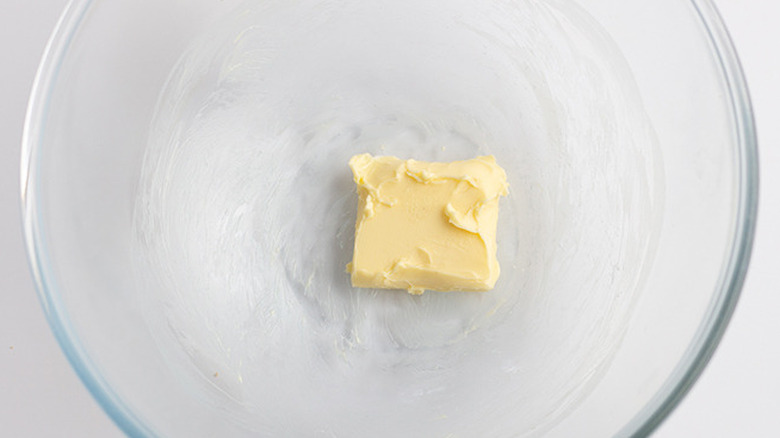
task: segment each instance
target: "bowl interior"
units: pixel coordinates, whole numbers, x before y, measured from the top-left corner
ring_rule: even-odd
[[[162,435],[254,435],[554,436],[630,434],[648,425],[695,367],[737,293],[744,260],[732,258],[750,239],[751,154],[743,129],[751,114],[738,106],[740,80],[725,55],[717,19],[707,3],[590,1],[300,1],[234,2],[77,2],[68,10],[44,64],[28,122],[27,223],[36,272],[55,331],[87,384],[126,431]],[[352,289],[344,267],[351,257],[357,199],[346,163],[351,155],[364,152],[443,162],[492,153],[507,172],[511,194],[501,202],[498,237],[501,278],[489,293],[427,293],[418,298],[404,292]]]

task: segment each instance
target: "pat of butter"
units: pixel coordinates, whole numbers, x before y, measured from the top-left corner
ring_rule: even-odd
[[[349,162],[359,194],[353,261],[347,267],[353,286],[407,290],[413,294],[421,294],[426,290],[449,291],[486,291],[492,289],[499,275],[499,266],[496,256],[496,232],[499,198],[507,194],[508,187],[504,170],[497,165],[493,156],[484,156],[469,160],[446,163],[432,163],[362,154],[352,157]]]

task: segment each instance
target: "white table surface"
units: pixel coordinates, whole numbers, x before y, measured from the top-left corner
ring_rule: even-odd
[[[780,2],[773,0],[716,0],[738,49],[752,94],[758,129],[761,164],[760,213],[752,263],[738,308],[722,342],[709,366],[686,398],[654,435],[658,437],[780,437],[780,280],[780,129]],[[122,434],[83,387],[60,350],[46,322],[29,274],[23,246],[18,198],[19,177],[18,170],[20,141],[27,99],[40,56],[66,0],[0,0],[0,436],[16,437],[85,436],[113,437]]]

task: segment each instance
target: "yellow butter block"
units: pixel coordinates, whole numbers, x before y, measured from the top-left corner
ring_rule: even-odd
[[[404,160],[394,157],[373,157],[369,153],[353,156],[349,162],[359,194],[353,261],[347,266],[354,287],[404,289],[413,294],[422,294],[425,290],[448,291],[486,291],[493,288],[500,272],[496,254],[496,230],[500,197],[507,194],[508,187],[504,170],[497,165],[493,156],[484,156],[469,160],[444,163]]]

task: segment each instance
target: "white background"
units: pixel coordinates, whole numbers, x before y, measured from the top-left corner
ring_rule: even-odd
[[[745,69],[753,100],[758,129],[761,165],[760,212],[753,259],[741,300],[730,326],[710,365],[681,405],[657,431],[654,437],[780,437],[780,267],[780,117],[780,3],[774,0],[715,0],[731,33]],[[19,206],[19,154],[23,121],[28,95],[41,54],[66,0],[0,0],[0,435],[12,437],[86,436],[112,437],[122,435],[83,387],[61,352],[45,320],[28,272],[22,239]]]

